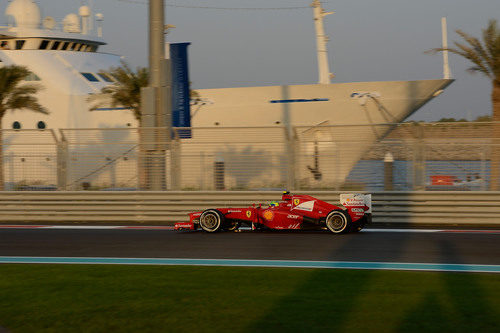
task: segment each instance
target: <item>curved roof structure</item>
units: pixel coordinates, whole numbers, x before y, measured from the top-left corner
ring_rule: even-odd
[[[20,28],[30,28],[35,29],[39,27],[41,22],[41,12],[39,7],[36,3],[31,0],[13,0],[7,8],[5,13],[8,18],[8,21],[11,22],[16,26]]]

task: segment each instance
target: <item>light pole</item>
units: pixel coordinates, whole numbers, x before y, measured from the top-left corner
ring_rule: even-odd
[[[149,86],[141,89],[141,107],[140,142],[141,152],[143,157],[141,165],[141,188],[151,190],[166,190],[166,174],[165,152],[170,141],[171,131],[171,85],[170,62],[165,59],[164,20],[164,0],[149,0]]]
[[[149,0],[149,68],[150,74],[149,83],[149,87],[154,88],[155,102],[153,127],[171,127],[171,113],[170,100],[169,95],[166,90],[170,90],[171,80],[169,75],[170,69],[169,63],[165,60],[165,42],[164,35],[165,31],[164,16],[164,0]],[[170,132],[168,131],[167,136],[170,137]]]

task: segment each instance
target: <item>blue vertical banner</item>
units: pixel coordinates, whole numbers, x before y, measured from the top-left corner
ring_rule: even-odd
[[[188,59],[187,47],[191,43],[170,43],[170,54],[172,74],[172,127],[191,127],[190,102]],[[178,132],[181,138],[191,138],[191,130],[180,130]]]

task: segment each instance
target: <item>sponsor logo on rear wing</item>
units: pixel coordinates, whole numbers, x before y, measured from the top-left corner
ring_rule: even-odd
[[[340,197],[340,203],[345,207],[368,207],[368,210],[365,211],[365,213],[371,213],[372,204],[371,199],[371,194],[341,194]]]

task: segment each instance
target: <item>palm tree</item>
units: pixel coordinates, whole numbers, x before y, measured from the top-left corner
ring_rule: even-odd
[[[5,115],[8,111],[10,111],[21,109],[26,109],[45,114],[49,113],[38,101],[37,97],[35,96],[38,91],[42,89],[41,85],[23,83],[23,80],[32,73],[25,67],[13,65],[0,68],[0,123]],[[2,132],[0,129],[0,190],[4,190],[3,156],[3,147]]]
[[[88,98],[89,102],[93,103],[90,110],[95,110],[101,107],[110,105],[113,107],[124,107],[132,110],[135,117],[141,128],[141,89],[148,86],[149,76],[149,72],[147,68],[141,67],[137,67],[135,71],[125,62],[121,60],[121,67],[111,67],[108,71],[104,71],[100,74],[110,76],[115,80],[114,83],[102,88],[100,94],[92,95]],[[138,172],[140,188],[147,188],[144,161],[145,151],[139,144],[139,168]],[[143,132],[139,129],[139,143],[143,141]]]
[[[468,68],[469,72],[474,73],[478,72],[481,73],[490,79],[492,83],[492,92],[491,96],[493,111],[493,145],[491,160],[491,177],[490,190],[499,190],[500,170],[500,29],[495,19],[491,19],[488,24],[487,28],[482,30],[482,42],[481,40],[466,33],[461,30],[456,30],[456,32],[466,43],[454,42],[455,48],[437,48],[430,51],[434,52],[447,51],[459,55],[473,63],[472,67]]]
[[[104,72],[104,74],[112,76],[117,81],[113,84],[102,88],[100,94],[90,96],[88,100],[95,103],[91,108],[91,110],[95,110],[110,103],[112,107],[125,107],[133,110],[135,118],[140,122],[141,118],[141,88],[148,86],[149,74],[149,69],[144,67],[137,67],[135,73],[126,62],[122,61],[122,67],[112,67],[108,72]],[[195,102],[199,101],[200,97],[198,92],[194,90],[190,90],[190,99]]]
[[[114,84],[102,88],[100,94],[90,96],[89,101],[94,103],[90,110],[111,104],[112,107],[125,107],[131,109],[134,113],[136,119],[139,123],[139,127],[141,127],[141,88],[148,87],[149,73],[149,69],[144,67],[137,67],[134,72],[127,63],[122,61],[122,67],[113,67],[108,71],[103,74],[112,76],[116,80]],[[148,188],[150,185],[148,181],[147,170],[144,163],[147,163],[147,151],[143,146],[139,144],[139,154],[140,158],[139,169],[139,183],[141,188]],[[144,142],[148,132],[141,129],[138,133],[139,137],[139,142]],[[195,90],[190,90],[190,98],[196,102],[200,99],[199,95]]]
[[[89,100],[95,103],[90,110],[94,110],[110,102],[113,108],[119,106],[128,108],[132,110],[136,119],[140,122],[141,118],[141,88],[148,86],[149,74],[148,69],[143,67],[137,67],[136,71],[132,70],[128,64],[122,61],[122,67],[112,67],[109,71],[105,73],[110,75],[117,81],[113,84],[105,87],[101,89],[101,94],[91,96]]]

